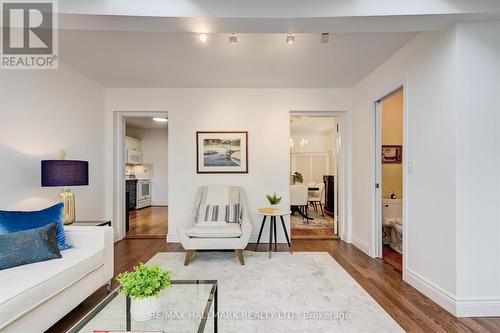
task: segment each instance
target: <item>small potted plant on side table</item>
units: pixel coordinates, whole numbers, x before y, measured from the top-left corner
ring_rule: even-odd
[[[277,205],[281,202],[282,197],[279,196],[275,193],[271,194],[273,195],[267,194],[266,197],[269,202],[271,206],[272,207],[260,209],[263,212],[270,213],[274,213],[278,211]]]
[[[138,266],[134,267],[134,271],[120,273],[117,278],[121,285],[119,292],[131,298],[131,316],[136,321],[146,321],[151,319],[154,313],[160,311],[160,300],[159,296],[162,291],[170,287],[171,278],[173,273],[169,271],[164,271],[159,264],[147,266],[142,263]]]

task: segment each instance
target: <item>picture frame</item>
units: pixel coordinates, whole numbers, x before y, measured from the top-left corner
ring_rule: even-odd
[[[382,163],[402,163],[402,145],[382,145],[381,155]]]
[[[196,151],[197,174],[243,174],[248,173],[248,131],[196,131]]]

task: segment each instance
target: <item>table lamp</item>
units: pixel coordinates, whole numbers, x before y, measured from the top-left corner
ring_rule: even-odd
[[[82,186],[89,185],[88,168],[88,161],[68,160],[41,160],[41,187],[50,187],[59,186],[64,188],[60,194],[60,199],[64,206],[62,216],[64,224],[72,224],[75,220],[75,200],[74,195],[67,186]]]

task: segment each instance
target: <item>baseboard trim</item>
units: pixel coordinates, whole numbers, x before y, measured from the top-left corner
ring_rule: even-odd
[[[404,280],[419,291],[421,292],[456,317],[495,317],[500,316],[500,299],[496,298],[480,298],[458,299],[449,293],[443,290],[433,283],[427,280],[418,274],[406,268],[405,269]]]
[[[420,275],[414,272],[407,268],[404,268],[404,280],[409,284],[432,300],[446,310],[457,317],[456,308],[456,301],[454,297],[450,294],[439,287],[433,283],[427,280]]]
[[[160,201],[156,202],[157,201],[152,201],[151,204],[151,206],[167,207],[168,207],[168,202],[164,202]]]
[[[456,305],[456,317],[500,317],[500,299],[486,299],[461,299],[457,300]]]
[[[166,241],[169,243],[180,243],[180,240],[177,234],[175,233],[169,233],[168,232]]]
[[[277,233],[278,233],[277,242],[279,244],[283,244],[287,243],[282,229],[280,233],[280,230],[278,226]],[[269,244],[269,233],[266,234],[266,230],[263,230],[263,232],[260,240],[260,244]],[[258,238],[258,233],[252,233],[249,239],[249,243],[256,243]],[[290,238],[290,234],[289,232],[289,236]],[[274,242],[274,237],[273,240]]]
[[[368,244],[367,243],[356,236],[355,235],[351,235],[351,240],[352,244],[367,255],[370,256],[370,248]]]
[[[350,244],[352,243],[352,239],[351,235],[346,233],[342,233],[340,239],[341,237],[341,240],[345,242]]]

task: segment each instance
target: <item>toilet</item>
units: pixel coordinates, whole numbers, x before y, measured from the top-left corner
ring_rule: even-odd
[[[402,253],[402,238],[403,240],[402,231],[403,220],[402,217],[402,199],[382,199],[382,220],[383,228],[385,236],[383,240],[384,244],[388,244],[391,248],[400,253]]]

